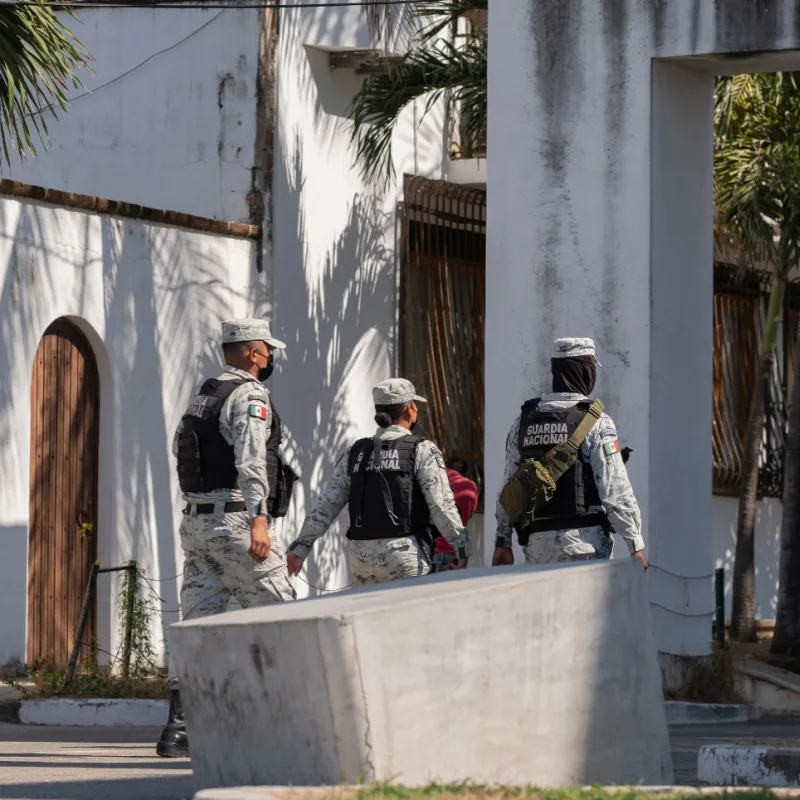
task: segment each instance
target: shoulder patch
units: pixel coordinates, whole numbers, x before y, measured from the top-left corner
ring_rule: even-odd
[[[607,427],[599,430],[599,435],[601,439],[611,438],[612,439],[617,439],[617,433],[614,427]]]
[[[265,406],[261,405],[251,404],[248,409],[248,415],[265,421],[267,418],[267,410]]]
[[[434,458],[436,463],[441,469],[445,469],[445,464],[443,458],[439,455],[435,455]]]
[[[609,458],[616,454],[620,454],[620,447],[619,443],[616,439],[615,441],[603,444],[603,451],[605,456]]]

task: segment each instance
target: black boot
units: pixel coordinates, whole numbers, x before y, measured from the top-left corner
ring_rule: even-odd
[[[188,742],[184,718],[181,705],[179,690],[171,690],[170,699],[169,716],[168,721],[162,732],[156,747],[157,756],[168,758],[184,758],[189,756]]]

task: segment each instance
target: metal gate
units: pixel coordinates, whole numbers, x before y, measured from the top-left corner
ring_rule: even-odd
[[[412,380],[429,402],[422,415],[423,424],[447,457],[460,457],[468,463],[470,476],[483,488],[485,269],[486,228],[486,193],[484,189],[469,188],[423,178],[406,176],[404,196],[404,267],[401,288],[401,362],[405,376]]]

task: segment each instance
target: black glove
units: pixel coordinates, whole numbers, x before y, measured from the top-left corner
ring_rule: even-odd
[[[622,458],[624,464],[627,464],[631,453],[633,452],[631,448],[626,447],[621,450],[621,454]]]

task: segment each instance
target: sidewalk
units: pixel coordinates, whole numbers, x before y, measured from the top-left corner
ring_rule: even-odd
[[[163,760],[155,756],[154,744],[160,732],[159,728],[57,728],[0,724],[0,798],[25,800],[191,800],[192,794],[190,762],[185,760]],[[743,741],[800,746],[800,717],[788,718],[767,718],[751,723],[676,727],[671,729],[676,785],[696,785],[697,750],[704,744]]]
[[[192,794],[190,761],[161,759],[155,755],[155,743],[161,729],[145,728],[58,728],[0,724],[0,798],[14,798],[20,800],[143,800],[191,800]]]

